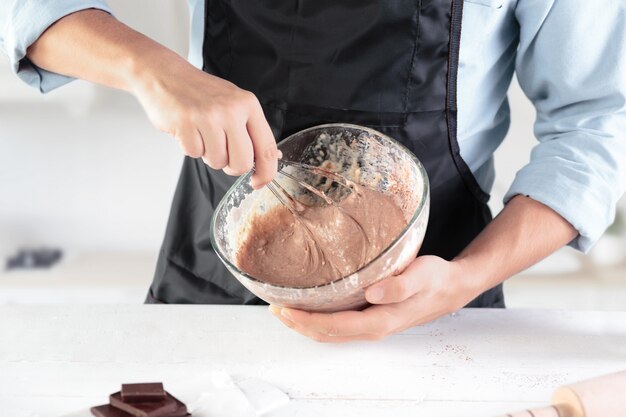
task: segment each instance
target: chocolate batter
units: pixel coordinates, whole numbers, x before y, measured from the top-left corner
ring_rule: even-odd
[[[284,206],[278,205],[266,213],[252,218],[248,235],[237,254],[237,264],[240,269],[253,277],[272,284],[293,287],[308,287],[322,285],[353,273],[377,256],[400,234],[407,224],[403,213],[391,197],[374,190],[358,187],[357,191],[344,198],[338,205],[306,206],[295,216]]]

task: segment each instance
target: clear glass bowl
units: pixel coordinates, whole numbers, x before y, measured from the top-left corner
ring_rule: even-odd
[[[429,214],[429,186],[426,171],[415,155],[394,139],[367,127],[345,124],[327,124],[310,128],[294,134],[279,143],[279,148],[283,153],[283,159],[305,163],[334,171],[356,182],[392,196],[405,215],[407,225],[400,235],[378,256],[354,273],[324,285],[301,288],[296,288],[273,285],[259,280],[238,269],[236,261],[237,250],[245,239],[249,220],[257,213],[263,213],[280,203],[267,187],[254,191],[250,184],[251,173],[241,176],[228,191],[217,207],[211,222],[211,243],[217,254],[234,277],[256,296],[274,305],[321,312],[330,312],[361,308],[367,305],[364,293],[365,288],[383,279],[401,271],[415,258],[424,238]],[[291,172],[301,176],[303,172]],[[287,188],[288,184],[280,182]]]

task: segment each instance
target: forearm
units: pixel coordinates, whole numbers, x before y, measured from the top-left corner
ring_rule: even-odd
[[[84,10],[64,17],[48,28],[28,50],[28,58],[36,65],[49,71],[82,79],[131,92],[141,104],[155,127],[177,138],[185,155],[195,158],[202,158],[207,165],[231,175],[241,175],[256,166],[251,182],[254,187],[260,187],[271,181],[276,173],[278,153],[276,143],[259,102],[253,94],[239,88],[230,82],[206,73],[196,68],[172,51],[121,23],[107,13],[99,10]]]
[[[29,47],[27,56],[36,65],[49,71],[82,79],[122,90],[131,91],[136,83],[143,78],[142,74],[148,73],[150,69],[166,64],[183,65],[190,65],[182,58],[172,51],[125,25],[104,11],[91,9],[73,13],[59,20],[45,31],[34,44]]]
[[[454,261],[461,265],[469,286],[473,287],[477,294],[495,286],[511,276],[531,266],[568,243],[577,236],[577,232],[564,218],[548,207],[528,197],[519,195],[510,200],[502,211],[468,247]]]

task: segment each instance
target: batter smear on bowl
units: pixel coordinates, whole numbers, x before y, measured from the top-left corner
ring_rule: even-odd
[[[407,225],[403,212],[389,195],[359,186],[357,192],[352,192],[339,203],[339,207],[331,205],[306,206],[295,216],[285,206],[277,205],[264,214],[255,215],[250,221],[248,233],[237,253],[237,267],[254,278],[271,284],[299,288],[322,285],[343,277],[355,272],[376,257],[397,238]]]

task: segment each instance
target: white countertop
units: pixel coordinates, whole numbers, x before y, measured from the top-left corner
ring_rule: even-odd
[[[337,345],[319,344],[296,334],[281,324],[262,307],[230,306],[59,305],[55,306],[0,306],[0,400],[2,416],[57,416],[104,402],[124,382],[163,381],[167,390],[168,379],[190,377],[214,371],[225,371],[236,379],[259,378],[285,391],[292,399],[288,405],[270,416],[370,416],[487,417],[547,403],[554,388],[566,383],[626,368],[626,312],[578,312],[551,310],[463,310],[456,314],[378,342]]]

